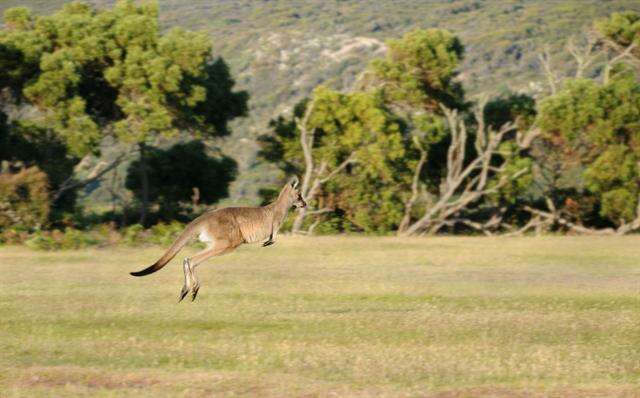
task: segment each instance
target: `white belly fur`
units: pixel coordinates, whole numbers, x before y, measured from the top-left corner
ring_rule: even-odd
[[[204,230],[202,230],[198,236],[198,239],[202,242],[208,244],[206,245],[211,245],[213,242],[213,238]]]

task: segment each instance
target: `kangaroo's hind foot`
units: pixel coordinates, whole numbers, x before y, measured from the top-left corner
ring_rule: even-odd
[[[200,288],[200,283],[197,277],[195,270],[195,265],[193,264],[188,260],[187,259],[187,264],[189,269],[189,273],[192,283],[191,290],[192,298],[192,302],[196,299],[198,292]]]
[[[184,284],[180,293],[179,299],[179,303],[180,302],[184,299],[191,289],[192,282],[191,279],[191,275],[188,258],[183,259]]]
[[[192,301],[194,301],[195,300],[198,293],[200,286],[198,282],[192,289],[191,291],[192,295]]]

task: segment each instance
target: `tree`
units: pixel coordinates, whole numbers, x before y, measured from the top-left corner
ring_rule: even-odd
[[[616,67],[624,66],[634,68],[636,75],[640,74],[640,13],[628,11],[630,12],[614,13],[608,18],[596,22],[595,27],[600,35],[600,41],[604,44],[604,48],[607,53],[607,60],[604,66],[603,77],[604,84],[607,84],[610,78],[612,70]]]
[[[524,174],[530,169],[530,162],[520,156],[522,145],[529,145],[532,139],[516,129],[516,124],[509,120],[496,127],[484,123],[484,102],[475,110],[476,122],[467,122],[469,105],[465,100],[462,88],[455,78],[463,49],[458,39],[447,30],[414,30],[398,40],[391,40],[386,58],[373,61],[358,83],[354,92],[342,94],[320,89],[306,102],[297,106],[291,119],[282,117],[272,123],[274,134],[262,137],[262,157],[279,165],[282,171],[303,173],[302,193],[310,198],[315,208],[300,211],[292,227],[298,232],[308,214],[316,217],[309,230],[323,222],[333,223],[327,215],[338,211],[341,218],[348,221],[338,228],[374,232],[385,232],[396,230],[402,234],[433,233],[456,224],[477,225],[468,214],[482,199],[512,196],[527,183]],[[492,121],[497,123],[502,115],[497,115]],[[325,218],[318,217],[316,213],[324,213]]]
[[[12,170],[7,162],[3,162],[0,172],[0,228],[35,228],[43,226],[47,220],[50,206],[47,176],[35,166],[26,168],[22,166]]]
[[[5,128],[0,128],[0,160],[15,164],[21,164],[27,167],[37,167],[46,174],[48,190],[52,204],[54,208],[50,215],[53,220],[59,219],[62,212],[70,212],[74,210],[76,191],[72,189],[61,189],[64,185],[71,181],[75,167],[79,159],[70,155],[64,142],[50,130],[33,124],[27,121],[15,121],[5,124]],[[7,119],[0,113],[0,123],[3,123],[2,119]]]
[[[372,61],[368,71],[362,81],[367,84],[374,83],[384,90],[386,101],[396,104],[402,104],[425,111],[440,113],[439,105],[444,105],[450,108],[457,109],[464,107],[464,94],[461,84],[455,80],[458,68],[464,53],[464,48],[458,38],[451,32],[441,29],[417,29],[406,34],[400,39],[387,41],[388,51],[386,58]]]
[[[438,190],[426,196],[426,204],[422,213],[403,230],[398,231],[401,235],[435,234],[445,227],[452,227],[461,224],[486,232],[496,226],[500,226],[502,216],[494,213],[489,219],[479,222],[474,219],[473,214],[478,212],[478,206],[481,201],[502,194],[511,186],[518,188],[525,184],[518,180],[529,172],[530,162],[519,156],[520,149],[526,149],[525,144],[531,142],[530,134],[535,134],[529,130],[525,133],[516,130],[515,123],[509,122],[501,125],[497,130],[486,124],[484,117],[485,102],[481,101],[477,106],[474,115],[475,126],[471,136],[467,123],[458,112],[442,106],[445,115],[450,136],[445,165],[446,174],[441,178]],[[473,142],[473,147],[470,151],[467,146],[468,142]]]
[[[205,147],[199,140],[186,143],[177,144],[166,150],[162,150],[155,148],[149,148],[146,163],[149,168],[149,194],[153,199],[150,203],[159,206],[159,214],[161,218],[170,219],[178,217],[178,210],[187,203],[195,202],[205,204],[214,203],[228,195],[229,184],[234,180],[237,170],[237,165],[233,159],[223,156],[215,158],[208,155]],[[143,165],[139,160],[134,162],[130,165],[125,187],[131,190],[139,197],[143,194],[143,186],[138,169]]]
[[[74,210],[76,192],[70,189],[59,191],[65,182],[72,177],[74,166],[78,163],[79,159],[69,154],[66,144],[50,129],[45,128],[27,120],[10,120],[5,112],[0,112],[0,160],[6,165],[5,172],[11,174],[10,169],[15,169],[15,174],[5,176],[5,182],[19,181],[27,191],[38,192],[40,196],[38,208],[43,208],[45,201],[47,210],[34,212],[45,218],[37,216],[37,222],[26,223],[32,226],[43,225],[48,221],[59,219],[62,212]],[[12,44],[2,43],[0,47],[0,97],[3,108],[18,108],[25,101],[22,90],[27,82],[34,77],[39,67],[33,58],[19,50]],[[20,9],[14,9],[7,12],[10,27],[18,26],[21,19]],[[43,171],[45,174],[44,181],[39,177]],[[23,185],[33,183],[34,187]],[[29,40],[25,37],[16,39]],[[42,200],[45,195],[48,201]],[[48,209],[51,203],[53,209]]]
[[[386,106],[406,125],[407,156],[402,167],[407,167],[412,175],[411,183],[406,185],[403,216],[398,228],[400,234],[436,233],[443,228],[463,224],[475,228],[500,219],[494,216],[480,224],[469,216],[469,210],[491,195],[495,198],[498,193],[505,193],[507,188],[525,184],[520,178],[530,166],[519,156],[520,146],[516,142],[516,126],[509,120],[498,126],[484,124],[484,100],[474,110],[475,120],[471,120],[468,113],[470,105],[465,99],[461,84],[456,80],[457,70],[465,51],[458,38],[449,31],[438,29],[411,31],[400,39],[388,41],[389,50],[385,59],[373,61],[364,77],[362,86],[370,85],[381,91]],[[506,138],[514,142],[505,144]]]
[[[400,176],[394,174],[393,163],[404,156],[401,127],[384,107],[380,97],[374,93],[357,92],[344,94],[319,86],[310,99],[296,106],[292,118],[280,117],[272,122],[273,133],[259,137],[261,149],[259,154],[261,158],[276,163],[284,173],[301,175],[301,192],[312,208],[299,209],[293,223],[293,232],[300,232],[305,226],[310,233],[322,221],[324,216],[339,212],[346,222],[339,229],[350,228],[365,231],[389,230],[399,221],[397,214],[393,216],[394,194],[388,190]],[[311,215],[314,219],[311,224],[304,224]],[[373,202],[382,204],[377,208],[371,208]]]
[[[612,233],[624,233],[640,228],[640,171],[638,165],[640,161],[640,129],[638,123],[640,119],[640,85],[632,73],[615,74],[606,85],[587,79],[576,79],[567,81],[563,90],[541,102],[538,123],[546,139],[556,144],[554,149],[568,153],[580,168],[582,193],[572,201],[586,201],[591,204],[589,211],[596,213],[605,220],[605,224],[593,219],[591,227],[613,227],[599,232]],[[555,221],[579,232],[597,232],[577,221],[555,214]],[[590,202],[589,197],[596,197]]]
[[[146,164],[147,147],[158,137],[176,137],[181,130],[195,137],[210,137],[228,134],[227,123],[230,119],[246,114],[246,92],[232,92],[233,81],[223,60],[213,61],[210,42],[206,34],[186,31],[177,28],[161,35],[158,23],[158,7],[153,2],[138,7],[133,0],[119,0],[113,8],[97,11],[84,3],[70,3],[54,15],[34,18],[26,8],[10,9],[5,15],[6,26],[0,35],[0,45],[20,52],[31,77],[22,89],[25,98],[41,110],[45,121],[66,143],[72,155],[80,157],[97,152],[99,143],[105,135],[113,135],[122,143],[136,145],[140,154],[142,190],[141,223],[145,221],[149,198],[148,168]]]
[[[548,72],[552,69],[549,57],[541,57],[545,64],[552,95],[539,101],[537,122],[542,132],[532,152],[537,174],[535,180],[542,198],[536,205],[523,207],[532,215],[529,225],[535,225],[539,228],[558,228],[580,233],[625,233],[638,228],[635,188],[636,181],[633,154],[635,127],[634,121],[637,105],[638,53],[640,17],[636,12],[617,13],[595,23],[595,29],[586,33],[581,45],[573,38],[568,41],[567,49],[576,62],[575,74],[559,79]],[[591,68],[591,79],[584,78],[587,67]]]

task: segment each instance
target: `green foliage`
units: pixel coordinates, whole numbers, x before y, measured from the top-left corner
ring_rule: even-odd
[[[11,163],[20,163],[28,167],[36,166],[47,175],[49,191],[53,192],[60,188],[63,183],[72,177],[75,165],[79,162],[78,158],[70,155],[64,142],[52,130],[41,127],[29,121],[15,121],[6,125],[6,116],[0,112],[0,161],[7,161]],[[57,221],[63,212],[70,212],[75,210],[75,203],[76,191],[68,190],[52,204],[50,221]]]
[[[60,245],[53,238],[50,233],[44,231],[38,230],[31,237],[25,241],[25,245],[30,248],[36,250],[40,250],[49,251],[59,249]]]
[[[495,131],[499,130],[503,126],[508,123],[514,123],[514,131],[508,135],[506,140],[498,148],[498,156],[492,162],[505,165],[504,173],[493,178],[489,185],[492,187],[496,185],[504,175],[508,176],[525,171],[520,177],[508,180],[495,194],[491,195],[490,199],[495,207],[508,206],[508,212],[513,213],[519,211],[524,201],[529,201],[531,194],[531,187],[534,181],[534,177],[532,172],[534,160],[528,151],[522,151],[513,138],[516,131],[525,131],[531,127],[535,120],[536,114],[536,103],[533,97],[520,93],[504,93],[487,103],[484,109],[484,116],[486,125]]]
[[[124,229],[122,234],[123,236],[122,241],[125,245],[134,246],[141,244],[144,240],[143,232],[145,227],[139,224],[135,224],[130,226],[129,226]]]
[[[310,118],[308,128],[318,130],[318,137],[317,156],[331,166],[335,166],[352,152],[357,160],[359,171],[372,176],[377,176],[383,179],[391,179],[393,171],[389,162],[403,156],[402,136],[399,124],[385,108],[381,97],[374,93],[355,92],[347,94],[343,94],[320,86],[314,93],[315,106]]]
[[[63,231],[55,230],[49,232],[39,230],[32,234],[30,238],[25,241],[25,245],[31,249],[48,251],[57,250],[76,250],[86,248],[100,243],[92,234],[87,231],[83,231],[73,228],[67,228]]]
[[[329,218],[331,225],[340,226],[341,231],[347,232],[351,230],[369,233],[389,233],[396,230],[403,216],[404,204],[403,200],[406,193],[406,186],[401,179],[403,175],[386,179],[377,176],[357,173],[357,172],[342,179],[338,179],[326,188],[335,207],[340,210],[339,214],[344,220],[339,224],[337,220]]]
[[[517,174],[523,174],[519,178],[508,179],[505,185],[504,183],[497,192],[490,196],[491,200],[496,202],[491,204],[497,208],[501,205],[508,204],[514,211],[521,210],[515,206],[521,206],[524,198],[526,198],[534,179],[532,173],[533,159],[525,154],[520,154],[521,150],[517,146],[515,142],[509,140],[502,143],[499,148],[500,161],[504,166],[503,172],[495,176],[488,184],[491,189],[498,184],[503,178]]]
[[[306,109],[312,109],[306,127],[314,132],[313,157],[332,170],[352,153],[358,160],[343,173],[327,181],[322,187],[322,192],[310,204],[315,207],[334,210],[321,216],[316,231],[355,230],[370,233],[386,233],[397,229],[406,212],[405,208],[412,194],[413,175],[422,157],[424,163],[417,177],[419,198],[411,199],[413,208],[408,212],[416,219],[418,209],[425,209],[431,197],[440,195],[441,184],[447,173],[446,167],[451,133],[445,123],[441,105],[464,113],[468,108],[461,85],[455,80],[463,49],[457,37],[445,29],[414,30],[400,39],[389,41],[389,52],[386,59],[373,60],[360,86],[364,90],[343,94],[320,87],[311,99],[296,105],[292,119],[282,117],[272,122],[273,134],[260,137],[262,159],[275,163],[286,173],[304,174],[305,168],[299,132],[295,120],[302,120]],[[486,111],[490,128],[498,129],[505,122],[517,122],[519,128],[529,128],[535,115],[535,105],[532,98],[522,95],[511,95],[492,102]],[[498,166],[505,164],[505,175],[531,169],[531,160],[521,153],[511,138],[501,146],[499,152],[492,160]],[[533,180],[529,172],[503,186],[493,199],[514,206]],[[478,132],[470,125],[467,163],[477,155],[473,142]],[[504,175],[492,175],[490,186],[502,181]],[[337,216],[345,220],[344,224],[334,221]],[[320,166],[314,166],[315,173]]]
[[[228,122],[247,111],[247,93],[233,92],[234,82],[224,61],[213,57],[214,48],[234,49],[238,41],[212,43],[207,35],[160,25],[158,4],[120,0],[112,8],[98,9],[83,3],[69,3],[51,16],[38,16],[25,8],[8,8],[0,35],[0,86],[14,105],[26,101],[38,107],[33,121],[0,121],[0,159],[39,167],[46,175],[50,191],[67,181],[80,157],[97,151],[105,135],[112,135],[120,142],[139,145],[141,158],[130,166],[127,184],[146,210],[149,196],[164,220],[183,214],[197,186],[202,203],[213,203],[227,195],[229,181],[235,177],[236,165],[229,158],[209,159],[202,144],[190,142],[164,150],[148,147],[162,137],[173,139],[229,135]],[[474,141],[483,139],[483,132],[473,123],[461,81],[483,81],[478,69],[495,71],[505,59],[524,77],[526,53],[538,46],[539,22],[514,29],[503,24],[468,40],[474,57],[468,58],[458,36],[445,29],[415,29],[406,34],[406,28],[377,23],[370,35],[337,37],[326,34],[313,41],[314,62],[324,67],[336,61],[336,69],[327,66],[321,75],[293,70],[309,66],[299,58],[311,40],[277,33],[261,36],[254,60],[245,53],[241,63],[243,85],[275,88],[282,83],[265,71],[274,66],[286,74],[287,88],[264,93],[255,103],[258,108],[306,95],[309,87],[325,82],[293,110],[294,117],[280,117],[272,122],[273,133],[260,137],[260,158],[275,164],[281,173],[302,175],[306,167],[300,146],[300,132],[295,120],[311,109],[305,128],[314,132],[313,156],[316,162],[312,173],[327,174],[352,156],[356,161],[324,182],[311,202],[315,209],[333,209],[304,224],[319,232],[340,231],[388,232],[397,228],[411,195],[412,174],[420,158],[426,157],[426,165],[417,177],[419,197],[411,214],[415,218],[440,195],[451,136],[441,106],[456,109],[468,128],[464,166],[477,155]],[[517,124],[490,160],[489,188],[501,182],[503,177],[524,169],[529,171],[506,184],[486,201],[475,200],[465,208],[465,217],[479,208],[517,213],[524,202],[542,198],[531,186],[547,195],[549,185],[557,195],[552,198],[566,214],[571,206],[579,215],[573,221],[619,226],[635,218],[640,190],[638,138],[640,111],[637,71],[618,63],[604,86],[591,79],[571,79],[553,96],[536,104],[530,96],[510,93],[491,100],[484,113],[488,128],[495,130],[508,121]],[[640,14],[629,11],[616,13],[596,24],[611,53],[640,40]],[[475,18],[479,9],[491,15],[492,21],[530,20],[538,6],[507,4],[497,17],[492,4],[459,2],[445,6],[446,14]],[[333,87],[350,84],[362,65],[378,52],[381,41],[370,38],[383,29],[386,37],[405,35],[389,41],[386,57],[372,61],[353,93],[342,93]],[[516,131],[530,128],[535,122],[545,134],[530,153],[523,153],[514,140]],[[173,227],[161,225],[157,232],[132,229],[127,240],[169,242]],[[576,174],[566,187],[554,177],[542,188],[548,158],[560,164],[558,175]],[[297,26],[286,14],[287,8],[274,4],[275,18],[266,24],[274,29]],[[246,38],[238,28],[256,16],[225,16],[223,24]],[[69,245],[80,245],[78,234],[70,230]],[[555,11],[569,11],[565,3],[548,6]],[[333,26],[330,21],[306,23],[325,28]],[[465,73],[458,75],[464,54],[467,58]],[[345,13],[363,6],[344,3]],[[323,12],[304,6],[310,16]],[[575,15],[600,14],[582,9]],[[479,52],[485,41],[494,45]],[[556,29],[558,24],[550,23],[545,28]],[[285,50],[294,45],[297,53]],[[61,162],[41,161],[56,158]],[[504,175],[497,172],[504,165]]]
[[[526,130],[533,124],[536,114],[536,102],[534,98],[526,94],[520,93],[506,93],[491,99],[486,105],[484,111],[485,122],[495,130],[507,123],[512,122],[516,123],[516,127],[520,130]]]
[[[29,237],[29,230],[23,227],[19,227],[13,226],[14,227],[5,228],[0,231],[0,244],[11,244],[15,245],[24,243]]]
[[[628,46],[633,43],[640,44],[640,13],[632,11],[626,11],[628,12],[614,13],[608,18],[601,20],[596,23],[596,27],[602,35],[622,46]]]
[[[37,167],[33,166],[28,168],[20,168],[15,172],[9,169],[5,169],[0,172],[0,229],[12,227],[33,228],[41,227],[46,223],[50,208],[48,184],[47,176]]]
[[[184,231],[185,225],[176,221],[168,223],[159,223],[153,226],[149,231],[149,237],[147,241],[149,243],[155,244],[163,246],[168,246],[172,244],[179,235],[180,233]]]
[[[640,84],[632,74],[617,75],[608,85],[601,85],[594,81],[584,79],[569,81],[564,89],[556,95],[541,101],[538,122],[547,140],[555,143],[556,149],[570,154],[574,160],[584,167],[583,177],[585,188],[601,200],[600,214],[616,225],[630,221],[635,217],[640,189],[640,171],[638,166],[640,159]]]
[[[313,155],[319,167],[323,167],[328,173],[351,156],[356,160],[346,172],[338,175],[325,185],[322,193],[310,204],[317,207],[329,207],[338,210],[348,222],[358,226],[363,231],[388,231],[396,224],[401,188],[398,184],[396,165],[405,156],[405,145],[401,126],[393,115],[386,109],[379,93],[355,92],[346,94],[337,92],[321,86],[316,89],[311,100],[302,103],[294,109],[294,117],[301,118],[307,107],[313,106],[306,128],[314,132]],[[281,117],[271,122],[274,133],[260,137],[262,159],[274,162],[286,173],[304,174],[304,161],[300,139],[300,132],[293,119]],[[370,205],[383,198],[386,203],[380,208],[375,208]]]
[[[158,134],[168,137],[177,135],[178,130],[188,128],[193,134],[205,136],[228,134],[226,123],[229,119],[245,114],[247,95],[243,92],[235,93],[231,91],[233,83],[222,60],[211,64],[211,45],[206,34],[185,31],[177,28],[161,35],[158,25],[158,9],[154,2],[139,6],[130,0],[120,0],[113,8],[97,11],[83,3],[70,3],[52,15],[34,18],[25,8],[10,9],[5,13],[6,27],[0,34],[0,46],[13,54],[17,50],[27,65],[38,64],[39,69],[24,87],[24,96],[46,114],[46,120],[65,141],[74,155],[83,155],[95,151],[104,133],[111,130],[121,141],[139,143],[147,140]],[[24,67],[33,73],[33,67]]]
[[[382,60],[374,60],[370,67],[375,77],[383,82],[383,89],[388,101],[404,103],[413,106],[423,107],[428,110],[436,111],[439,103],[443,104],[449,107],[458,107],[462,101],[463,94],[462,87],[459,83],[454,81],[464,50],[462,45],[457,36],[447,30],[437,29],[428,29],[409,32],[400,39],[387,41],[388,49],[387,57]]]
[[[134,247],[152,244],[166,246],[170,245],[184,229],[185,225],[175,221],[170,223],[160,223],[146,231],[142,225],[137,224],[118,230],[111,224],[101,224],[89,229],[79,229],[68,227],[63,230],[55,229],[50,231],[37,229],[31,233],[23,229],[14,227],[3,230],[0,234],[0,243],[9,244],[24,244],[32,249],[49,251],[60,250],[74,250],[97,246],[112,246],[121,244]]]
[[[64,232],[60,241],[61,249],[75,250],[84,248],[95,245],[99,242],[92,237],[92,236],[84,231],[79,230],[74,228],[67,228]]]
[[[159,223],[149,229],[145,229],[141,224],[135,224],[123,229],[121,233],[122,238],[121,243],[128,246],[138,246],[148,244],[155,244],[165,246],[170,245],[184,229],[185,225],[176,221],[173,221],[169,223]]]

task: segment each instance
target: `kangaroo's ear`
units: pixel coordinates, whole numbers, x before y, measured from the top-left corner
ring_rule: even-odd
[[[294,176],[290,181],[289,183],[292,188],[296,188],[298,186],[299,182],[299,180],[297,176]]]

